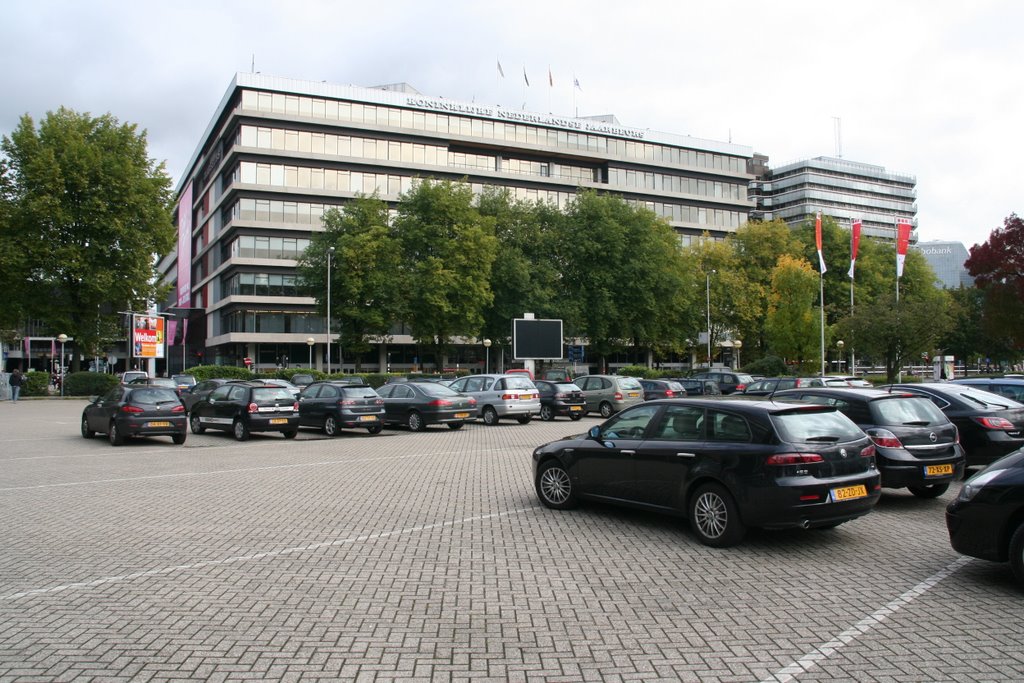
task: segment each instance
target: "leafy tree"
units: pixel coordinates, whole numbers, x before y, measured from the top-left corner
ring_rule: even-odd
[[[493,304],[484,311],[483,336],[491,339],[499,353],[510,348],[512,321],[527,312],[535,313],[538,318],[562,318],[557,306],[559,273],[556,260],[553,256],[553,240],[563,215],[554,207],[543,204],[532,204],[515,200],[507,188],[486,188],[478,200],[478,210],[482,216],[493,219],[497,244],[496,256],[491,271],[490,287],[494,297]]]
[[[387,335],[391,326],[401,315],[399,288],[400,261],[396,241],[388,225],[388,205],[375,195],[356,197],[342,208],[327,211],[323,217],[324,233],[315,233],[307,251],[299,261],[298,272],[300,283],[317,301],[322,312],[326,313],[327,263],[328,248],[335,248],[331,258],[331,321],[340,338],[341,349],[356,353],[356,373],[361,370],[361,355],[372,348],[371,341],[379,341]]]
[[[770,301],[765,330],[769,346],[775,353],[810,367],[809,359],[813,358],[816,349],[820,348],[820,315],[815,317],[815,300],[819,297],[818,276],[805,259],[782,254],[772,272]]]
[[[17,128],[0,145],[7,160],[0,168],[0,283],[6,299],[3,327],[20,325],[26,317],[40,320],[51,332],[73,335],[77,348],[89,355],[99,353],[110,339],[122,336],[121,310],[143,310],[164,292],[157,284],[156,262],[173,248],[176,236],[171,217],[172,197],[170,177],[147,154],[146,134],[132,124],[121,124],[110,113],[96,118],[62,108],[45,116],[38,128],[29,116],[22,117]],[[72,367],[78,370],[78,353]]]
[[[1024,284],[1024,221],[1014,213],[1004,219],[1004,227],[993,230],[985,243],[972,247],[965,265],[968,271],[975,279],[975,284],[984,294],[982,325],[993,346],[984,354],[1014,360],[1020,357],[1020,349],[1024,348]]]
[[[691,273],[690,288],[693,306],[689,321],[682,329],[686,332],[698,357],[711,362],[722,341],[739,330],[741,320],[745,319],[743,312],[752,299],[737,254],[730,241],[717,241],[709,239],[704,239],[684,251],[683,258],[686,270]],[[711,359],[706,358],[708,344],[697,343],[700,334],[708,328],[710,322]]]
[[[484,323],[484,311],[494,302],[490,285],[492,268],[497,252],[497,241],[494,235],[494,219],[482,216],[474,206],[472,190],[468,184],[424,179],[400,197],[394,232],[402,264],[401,286],[405,296],[404,319],[409,324],[412,336],[420,343],[442,351],[454,336],[478,337]]]

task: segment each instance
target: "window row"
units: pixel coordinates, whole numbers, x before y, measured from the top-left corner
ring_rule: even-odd
[[[260,311],[234,311],[221,316],[221,327],[222,333],[240,332],[281,333],[299,333],[303,334],[324,332],[326,328],[324,318],[316,313],[306,312]]]
[[[278,296],[288,296],[292,297],[301,296],[295,275],[283,274],[253,273],[238,273],[225,280],[223,287],[226,296],[235,295]]]
[[[323,215],[325,211],[334,208],[340,208],[341,204],[328,204],[305,202],[293,202],[276,200],[245,198],[241,198],[231,205],[224,216],[225,224],[233,219],[252,220],[272,222],[280,224],[321,225]]]
[[[331,121],[350,122],[495,140],[601,153],[654,163],[683,165],[738,174],[746,174],[746,159],[742,157],[579,132],[408,109],[269,92],[242,90],[241,106],[243,110],[299,116]]]
[[[682,193],[732,201],[741,201],[746,199],[747,185],[692,178],[675,175],[640,171],[631,169],[611,168],[609,172],[609,184],[614,187],[636,188],[646,190]]]
[[[595,181],[595,169],[564,164],[553,164],[492,155],[450,151],[444,146],[304,131],[241,125],[234,141],[242,146],[282,151],[307,152],[327,155],[445,167],[451,167],[545,177],[557,176],[564,179]]]
[[[628,200],[631,204],[646,207],[657,215],[670,221],[691,223],[717,230],[737,229],[746,219],[746,214],[736,211],[689,206],[669,203],[632,200]]]
[[[230,245],[230,256],[249,258],[277,259],[298,260],[310,244],[309,238],[259,236],[243,235],[232,241]]]

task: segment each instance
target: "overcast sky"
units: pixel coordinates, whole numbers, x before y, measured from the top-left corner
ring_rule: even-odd
[[[427,95],[568,115],[615,114],[623,125],[737,143],[769,156],[771,165],[818,156],[837,156],[917,176],[919,239],[983,243],[1011,212],[1021,212],[1024,88],[1019,32],[1024,24],[1024,4],[1015,0],[863,0],[859,2],[730,0],[641,2],[475,1],[182,1],[174,3],[62,0],[2,0],[0,18],[0,133],[8,136],[25,113],[37,120],[61,106],[96,115],[108,113],[147,130],[151,154],[177,183],[235,72],[255,70],[267,75],[368,86],[405,81]]]

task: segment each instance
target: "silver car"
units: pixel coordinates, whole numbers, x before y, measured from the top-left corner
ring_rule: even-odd
[[[507,375],[501,374],[487,374],[463,377],[451,382],[450,387],[458,392],[477,399],[477,416],[482,418],[486,425],[496,425],[501,417],[515,417],[520,424],[527,424],[540,409],[539,391],[530,378],[522,374]]]
[[[627,407],[644,401],[644,390],[638,378],[613,375],[586,375],[575,380],[576,384],[582,389],[586,402],[586,411],[591,412],[599,412],[602,417],[607,418]]]

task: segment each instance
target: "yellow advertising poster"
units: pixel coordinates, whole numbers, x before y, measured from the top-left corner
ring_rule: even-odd
[[[165,319],[158,316],[133,315],[133,357],[163,359],[165,348]]]

